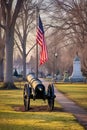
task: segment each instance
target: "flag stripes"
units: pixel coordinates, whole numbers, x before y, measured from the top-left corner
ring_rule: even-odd
[[[40,65],[45,63],[48,59],[47,47],[46,46],[44,35],[44,31],[42,22],[40,16],[39,17],[39,24],[37,29],[36,42],[41,46],[40,59]]]

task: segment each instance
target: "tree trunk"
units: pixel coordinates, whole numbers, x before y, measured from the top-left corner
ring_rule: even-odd
[[[23,78],[25,81],[26,77],[26,55],[27,54],[23,53]]]
[[[0,81],[3,81],[3,60],[4,59],[0,60]]]
[[[26,31],[24,31],[23,40],[22,46],[23,50],[23,57],[22,55],[23,59],[23,78],[25,81],[26,77],[26,40],[27,38]]]
[[[4,77],[4,71],[3,73],[4,69],[4,46],[2,46],[2,48],[0,50],[1,54],[0,61],[0,81],[3,81]]]
[[[8,33],[7,31],[6,34],[6,38],[5,51],[5,64],[4,68],[5,66],[4,71],[4,82],[7,82],[5,83],[9,82],[13,82],[13,75],[12,77],[13,73],[13,52],[14,38],[14,31],[13,30],[15,29],[9,29]]]

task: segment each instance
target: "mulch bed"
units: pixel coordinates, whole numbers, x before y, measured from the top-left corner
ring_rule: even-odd
[[[49,110],[47,106],[46,105],[44,106],[32,106],[30,107],[29,112],[44,112],[49,112]],[[22,112],[28,112],[28,111],[25,111],[25,110],[24,106],[14,106],[13,108],[14,110],[20,112],[18,111]],[[54,107],[54,108],[52,112],[63,112],[63,109],[62,108]]]

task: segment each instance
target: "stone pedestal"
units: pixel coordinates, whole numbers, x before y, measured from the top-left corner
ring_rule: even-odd
[[[81,69],[81,65],[80,58],[78,56],[77,54],[73,61],[73,70],[72,74],[69,78],[70,81],[73,82],[84,82],[85,80],[85,78],[82,74]]]

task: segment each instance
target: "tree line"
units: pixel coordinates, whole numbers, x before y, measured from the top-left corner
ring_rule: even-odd
[[[61,0],[63,1],[57,0],[52,0],[48,1],[44,0],[39,2],[38,1],[38,6],[43,20],[45,33],[48,50],[49,59],[47,63],[45,65],[49,73],[53,73],[55,71],[54,66],[54,62],[56,62],[56,70],[61,70],[62,72],[66,69],[72,67],[72,59],[76,52],[78,51],[82,61],[82,69],[85,74],[87,70],[87,50],[86,52],[87,46],[86,38],[87,32],[87,1],[85,0],[69,0],[71,1],[65,0]],[[23,64],[23,78],[27,77],[26,76],[26,59],[29,54],[26,50],[27,43],[30,32],[35,38],[35,29],[36,25],[35,18],[35,14],[37,3],[37,2],[33,0],[16,0],[18,1],[10,0],[0,0],[0,79],[2,79],[3,77],[3,68],[4,68],[4,82],[13,82],[13,76],[12,78],[13,70],[13,55],[14,45],[16,45],[21,55]],[[58,55],[56,61],[55,58],[55,53],[59,54]],[[34,43],[32,46],[36,43],[32,42]],[[31,44],[30,41],[29,44]],[[3,66],[4,63],[4,67]]]

